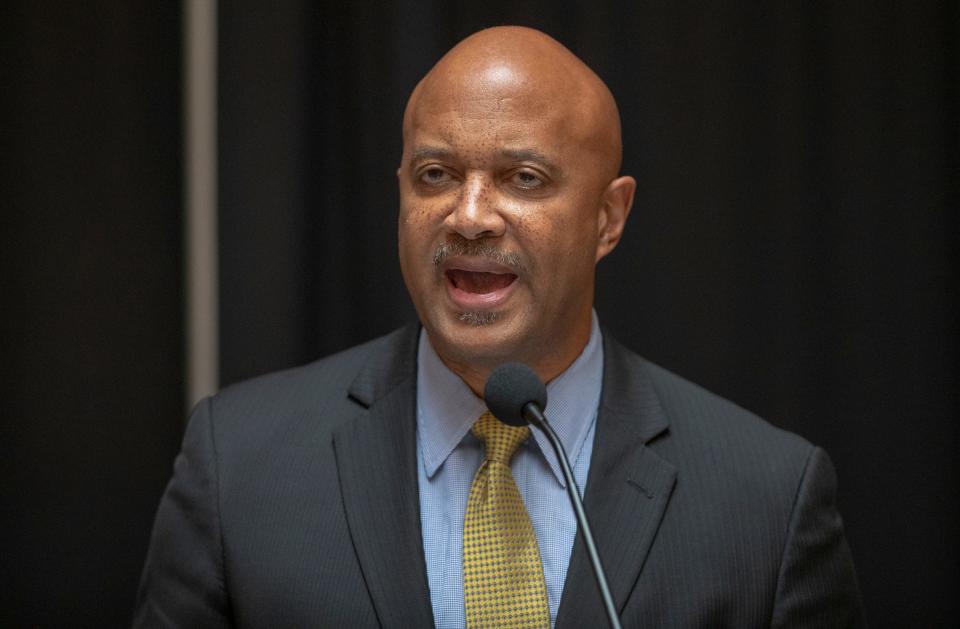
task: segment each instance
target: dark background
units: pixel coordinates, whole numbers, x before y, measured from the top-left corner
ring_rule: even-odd
[[[839,469],[841,507],[873,626],[953,626],[958,614],[958,376],[957,225],[960,134],[958,123],[958,9],[956,3],[792,3],[784,6],[649,2],[451,2],[403,0],[386,6],[238,0],[220,7],[220,94],[221,364],[224,383],[303,362],[390,330],[413,316],[396,264],[395,223],[402,106],[414,83],[451,44],[480,27],[508,22],[541,27],[572,49],[607,81],[622,107],[626,171],[640,182],[633,215],[620,248],[601,264],[597,310],[608,330],[637,351],[827,448]],[[0,245],[0,329],[2,436],[0,626],[124,626],[128,621],[151,522],[180,440],[183,419],[181,30],[179,5],[161,2],[152,8],[117,1],[89,3],[13,2],[3,8]]]

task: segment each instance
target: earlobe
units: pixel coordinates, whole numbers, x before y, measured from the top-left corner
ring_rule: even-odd
[[[622,235],[626,221],[632,206],[636,185],[634,177],[625,176],[612,180],[603,193],[603,202],[598,218],[598,228],[597,261],[609,254],[617,245]]]

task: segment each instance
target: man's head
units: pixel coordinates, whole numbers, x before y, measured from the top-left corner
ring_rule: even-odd
[[[600,79],[566,48],[541,32],[519,27],[497,27],[473,34],[448,52],[415,88],[408,102],[403,121],[403,155],[398,173],[400,192],[399,243],[402,273],[420,318],[440,358],[479,393],[491,369],[506,361],[525,362],[547,381],[559,374],[578,356],[589,336],[596,263],[618,244],[632,201],[635,183],[631,177],[618,177],[621,159],[619,115],[613,97]]]

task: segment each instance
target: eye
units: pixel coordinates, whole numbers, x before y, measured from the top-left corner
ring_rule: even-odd
[[[451,178],[450,174],[440,167],[432,166],[423,170],[418,179],[423,183],[430,185],[441,185],[449,181]]]
[[[527,190],[533,190],[541,188],[545,183],[544,179],[538,174],[529,170],[519,170],[512,174],[510,181],[518,187]]]

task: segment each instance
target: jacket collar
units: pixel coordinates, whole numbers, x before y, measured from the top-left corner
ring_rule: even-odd
[[[333,442],[345,514],[360,566],[381,627],[433,627],[433,618],[422,543],[416,463],[415,406],[415,355],[419,326],[410,326],[376,342],[381,346],[371,348],[369,360],[351,384],[348,395],[358,404],[357,415],[334,431]]]
[[[668,504],[676,479],[676,468],[659,457],[646,445],[668,430],[669,424],[647,370],[645,361],[616,342],[609,333],[604,333],[604,386],[597,420],[596,435],[585,494],[585,507],[615,604],[621,614],[635,586]],[[578,531],[571,557],[556,625],[560,628],[594,626],[605,614],[581,536]]]
[[[345,511],[357,557],[382,627],[433,627],[433,618],[422,543],[416,463],[416,357],[419,325],[411,325],[375,342],[370,358],[349,387],[349,396],[359,405],[357,415],[334,431],[334,447]],[[676,469],[646,446],[670,428],[644,361],[604,333],[604,382],[585,498],[585,506],[615,601],[621,612],[634,588],[669,501],[676,479]],[[571,557],[556,627],[590,626],[605,614],[579,532]]]

